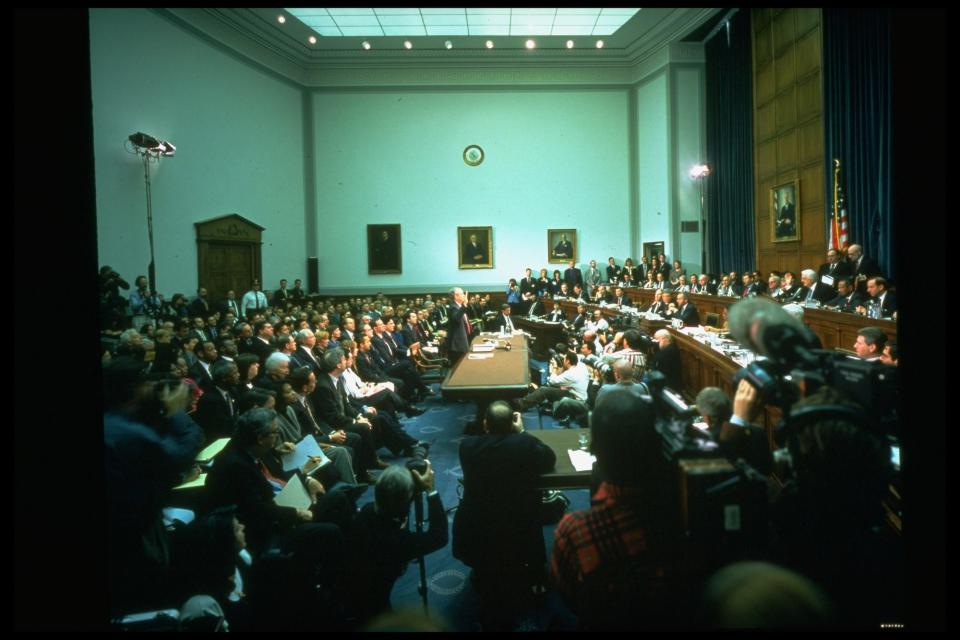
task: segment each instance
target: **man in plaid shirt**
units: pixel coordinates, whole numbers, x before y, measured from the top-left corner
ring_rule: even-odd
[[[591,509],[565,515],[556,529],[551,565],[552,582],[571,610],[581,617],[581,624],[589,628],[622,628],[657,624],[672,615],[666,588],[675,574],[671,540],[677,540],[678,520],[677,501],[666,488],[671,485],[672,473],[663,455],[660,438],[655,429],[655,411],[651,399],[640,397],[625,389],[613,389],[598,402],[591,419],[592,450],[597,458],[594,473],[601,483],[593,496]]]

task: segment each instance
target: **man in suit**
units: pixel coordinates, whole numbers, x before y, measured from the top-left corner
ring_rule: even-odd
[[[864,327],[858,331],[858,336],[854,345],[854,349],[860,358],[869,361],[880,360],[887,342],[887,335],[883,330],[877,327]]]
[[[212,307],[207,298],[208,293],[206,288],[201,287],[197,291],[197,298],[194,299],[189,306],[188,311],[190,318],[197,317],[206,318],[213,313]]]
[[[321,484],[316,479],[293,472],[282,478],[275,477],[267,470],[264,459],[272,453],[280,434],[274,410],[257,408],[247,412],[238,418],[236,431],[231,441],[216,459],[207,477],[206,490],[212,506],[237,505],[237,517],[244,525],[249,550],[256,557],[276,548],[294,555],[295,559],[320,568],[328,575],[339,569],[343,551],[343,536],[338,526],[329,521],[350,517],[350,505],[342,503],[348,499],[341,493],[325,495]],[[312,505],[310,509],[277,506],[274,497],[296,473],[309,492]]]
[[[790,190],[786,189],[781,192],[782,198],[780,204],[776,221],[776,226],[775,233],[778,238],[785,237],[791,237],[796,235],[796,224],[795,207],[792,199]]]
[[[579,285],[582,289],[583,285],[583,275],[581,270],[577,268],[575,263],[572,259],[568,262],[568,266],[564,273],[564,281],[567,285],[569,291],[573,291],[575,286]]]
[[[818,274],[818,280],[822,282],[825,275],[833,278],[833,287],[836,288],[836,282],[839,278],[851,276],[851,271],[850,264],[845,259],[841,258],[837,250],[832,248],[828,250],[826,257],[826,262],[819,267]]]
[[[603,280],[600,272],[597,266],[596,260],[591,260],[587,271],[584,276],[584,283],[587,296],[591,295],[595,287],[597,287]]]
[[[703,295],[717,295],[717,287],[710,283],[710,277],[706,274],[701,274],[693,292]]]
[[[212,368],[213,386],[200,397],[197,408],[192,417],[202,428],[206,437],[206,443],[209,444],[218,439],[232,437],[238,412],[236,401],[231,392],[240,382],[239,370],[236,364],[221,361],[214,364]]]
[[[554,302],[552,311],[548,314],[547,319],[552,322],[562,322],[566,320],[566,317],[558,302]]]
[[[897,308],[895,294],[887,289],[887,283],[885,279],[879,276],[870,278],[867,282],[867,292],[875,304],[880,306],[881,312],[881,316],[885,318],[890,317],[896,312]]]
[[[315,374],[319,374],[322,370],[319,360],[314,354],[314,349],[317,341],[316,336],[312,330],[308,329],[304,329],[296,333],[297,350],[292,354],[292,358],[296,366],[308,366]]]
[[[468,243],[464,246],[461,257],[464,264],[483,264],[487,262],[487,252],[486,247],[479,243],[477,235],[474,233],[470,234]]]
[[[210,391],[213,387],[214,383],[211,371],[211,367],[218,357],[218,352],[215,343],[210,340],[205,340],[200,343],[201,349],[197,354],[198,360],[189,369],[189,377],[195,381],[204,392]]]
[[[781,279],[781,292],[780,301],[782,302],[795,301],[800,292],[801,288],[800,284],[796,281],[795,274],[791,271],[785,271]]]
[[[674,317],[679,318],[683,323],[685,327],[695,327],[701,324],[698,311],[693,303],[689,301],[686,293],[681,292],[677,294],[677,312]]]
[[[852,281],[859,292],[862,294],[866,294],[866,285],[869,278],[882,275],[882,272],[876,260],[872,258],[864,256],[862,246],[857,244],[853,244],[848,248],[847,253],[850,265]]]
[[[272,297],[271,304],[274,308],[283,309],[291,300],[290,292],[287,289],[287,279],[280,279],[279,288],[275,291]]]
[[[768,287],[762,292],[767,296],[774,300],[779,301],[783,295],[783,290],[781,287],[781,278],[775,275],[771,275],[768,279]]]
[[[801,281],[803,285],[800,292],[796,298],[796,302],[803,304],[815,300],[822,304],[835,297],[833,289],[829,286],[822,283],[817,280],[817,274],[811,269],[806,269],[801,272]]]
[[[227,292],[226,299],[220,303],[221,310],[224,314],[233,313],[235,320],[241,318],[240,306],[236,300],[235,292],[231,290]]]
[[[607,281],[609,283],[613,283],[620,280],[622,270],[616,263],[614,257],[608,257],[608,266],[606,267]]]
[[[724,275],[721,279],[721,283],[717,290],[717,295],[724,296],[735,297],[736,293],[734,289],[731,285],[731,280],[728,275]]]
[[[526,314],[528,318],[534,318],[541,317],[546,314],[546,309],[543,300],[537,299],[532,302]],[[549,294],[545,294],[544,299],[549,301]]]
[[[502,304],[500,312],[491,322],[490,330],[497,332],[504,330],[508,333],[512,333],[515,327],[512,321],[511,314],[511,309],[509,304]]]
[[[654,297],[652,302],[646,310],[647,313],[653,313],[659,315],[663,315],[666,310],[666,306],[662,299],[663,293],[661,290],[654,290]]]
[[[552,257],[556,259],[573,259],[573,250],[572,243],[567,238],[567,234],[562,234],[561,239],[554,248],[553,255]]]
[[[826,306],[835,308],[841,312],[852,313],[856,311],[857,307],[861,306],[865,299],[853,288],[849,278],[841,278],[836,281],[838,293],[838,295],[826,303]]]
[[[466,308],[467,298],[462,288],[457,287],[451,291],[452,303],[446,308],[447,322],[447,346],[448,356],[451,366],[454,366],[469,349],[471,335],[470,318]]]
[[[378,422],[377,427],[382,430],[382,425],[375,415],[371,417],[364,415],[351,404],[340,379],[346,367],[345,355],[341,349],[328,349],[322,360],[325,372],[319,376],[316,387],[312,395],[313,405],[320,419],[335,429],[359,435],[363,443],[358,449],[355,457],[359,462],[362,469],[382,469],[390,466],[378,458],[376,452],[378,445],[374,422]]]
[[[272,343],[274,335],[273,325],[269,322],[265,320],[260,320],[253,325],[254,335],[250,343],[251,352],[257,355],[260,359],[261,369],[265,364],[267,357],[275,351]]]
[[[669,388],[679,391],[681,387],[681,363],[678,348],[673,342],[670,332],[665,329],[660,329],[653,335],[660,348],[655,351],[650,360],[650,368],[663,373],[666,378],[666,384]]]
[[[405,387],[414,393],[418,393],[423,397],[432,395],[432,391],[427,387],[412,361],[407,356],[407,349],[397,344],[391,332],[387,330],[387,326],[382,319],[377,319],[373,324],[374,334],[372,341],[373,347],[379,355],[387,374],[403,380]]]
[[[294,288],[290,292],[290,300],[293,304],[297,305],[301,305],[305,299],[306,295],[302,287],[302,283],[301,279],[296,279],[294,283]]]
[[[409,402],[413,402],[413,391],[408,389],[401,379],[389,376],[386,371],[386,364],[373,347],[371,336],[360,335],[357,341],[358,352],[355,363],[357,372],[365,382],[389,382],[393,384],[395,391]]]
[[[632,307],[633,305],[631,300],[624,292],[623,287],[617,286],[615,292],[614,303],[621,306],[628,307]]]
[[[521,297],[521,301],[518,307],[518,313],[524,314],[532,300],[536,299],[538,290],[537,279],[533,277],[532,268],[526,268],[524,277],[519,284],[520,293]]]
[[[499,592],[512,591],[504,587],[520,585],[529,590],[529,585],[541,583],[546,558],[542,524],[540,520],[541,494],[534,487],[539,476],[553,468],[557,458],[552,450],[536,438],[524,432],[521,414],[512,412],[507,402],[497,401],[489,405],[483,419],[484,435],[468,436],[460,444],[459,457],[463,475],[464,494],[453,522],[453,555],[472,568],[482,597],[486,600]]]
[[[747,298],[757,294],[757,285],[753,281],[753,277],[749,272],[745,272],[742,277],[742,288],[739,295],[742,298]]]
[[[589,316],[586,311],[586,308],[584,304],[577,304],[577,314],[574,318],[572,322],[573,326],[576,331],[580,331],[583,327]]]

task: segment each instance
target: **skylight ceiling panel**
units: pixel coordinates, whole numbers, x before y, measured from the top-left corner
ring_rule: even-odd
[[[436,25],[434,26],[427,26],[427,35],[434,36],[467,36],[471,35],[466,25]]]
[[[508,26],[510,23],[510,16],[506,14],[501,14],[497,15],[468,15],[468,24],[471,26],[484,26],[501,25]]]
[[[601,15],[597,20],[597,26],[604,26],[611,25],[620,26],[626,22],[626,16],[605,16]]]
[[[469,15],[505,15],[509,16],[512,11],[508,8],[467,8],[466,13]]]
[[[465,8],[423,8],[419,10],[424,16],[442,14],[442,15],[455,14],[465,15]]]
[[[570,25],[566,25],[562,27],[554,27],[552,35],[584,35],[588,36],[593,34],[593,25],[584,25],[578,26]]]
[[[603,8],[601,15],[620,15],[624,16],[631,17],[641,9],[638,8]]]
[[[606,25],[600,25],[595,27],[591,35],[612,35],[620,26]]]
[[[509,35],[509,25],[504,24],[502,25],[471,25],[469,28],[469,34],[479,36],[488,36]]]
[[[403,26],[418,26],[422,27],[423,23],[419,15],[383,15],[378,17],[379,22],[383,27],[392,26],[390,27]]]
[[[526,25],[522,26],[517,26],[511,27],[510,35],[515,36],[544,35],[551,35],[552,27],[550,26],[533,26]]]
[[[553,14],[547,15],[520,14],[514,13],[511,18],[511,27],[517,27],[525,25],[534,26],[552,26],[554,22],[554,18]]]
[[[361,26],[357,27],[342,27],[340,28],[344,36],[380,36],[384,35],[382,29],[378,26]]]
[[[421,11],[417,8],[374,8],[374,13],[379,16],[386,16],[409,15],[419,16]]]
[[[330,15],[337,16],[358,16],[356,15],[374,16],[373,8],[358,8],[348,7],[346,8],[329,8],[327,9]]]
[[[597,8],[559,8],[557,11],[557,15],[584,15],[596,17],[600,15],[601,9]]]
[[[512,14],[515,15],[519,14],[534,15],[548,15],[552,16],[556,13],[556,9],[552,8],[512,8]]]
[[[596,21],[596,17],[592,16],[578,15],[557,15],[554,24],[557,26],[588,26],[592,28]]]
[[[354,27],[375,26],[379,26],[380,23],[377,17],[373,15],[367,16],[352,15],[348,16],[339,16],[335,19],[339,27]]]
[[[336,27],[336,24],[333,18],[328,15],[313,15],[311,16],[302,16],[297,18],[303,22],[303,23],[311,27]]]
[[[406,26],[384,26],[383,29],[384,35],[389,36],[424,36],[428,34],[422,25],[408,25]]]
[[[423,15],[423,23],[428,26],[435,25],[466,26],[467,24],[467,18],[463,13],[455,15],[454,14],[434,15]]]

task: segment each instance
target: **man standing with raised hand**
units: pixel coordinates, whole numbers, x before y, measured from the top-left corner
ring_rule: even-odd
[[[447,334],[449,361],[453,367],[469,349],[471,331],[469,314],[466,307],[467,296],[462,288],[457,287],[451,290],[451,296],[453,301],[448,308]]]

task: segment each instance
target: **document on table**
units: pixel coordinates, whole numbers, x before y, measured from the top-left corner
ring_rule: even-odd
[[[311,457],[317,457],[321,458],[320,463],[313,471],[322,467],[331,462],[325,455],[313,436],[306,436],[296,446],[293,452],[286,454],[282,457],[283,465],[283,470],[288,471],[293,469],[302,468],[308,462]]]
[[[572,450],[568,449],[568,453],[572,464],[577,472],[591,470],[596,460],[595,456],[586,451],[578,450]]]
[[[482,360],[494,358],[494,354],[490,353],[484,354],[479,353],[475,354],[470,354],[467,356],[469,360]]]
[[[475,353],[491,352],[495,349],[495,344],[474,344],[471,350]]]

